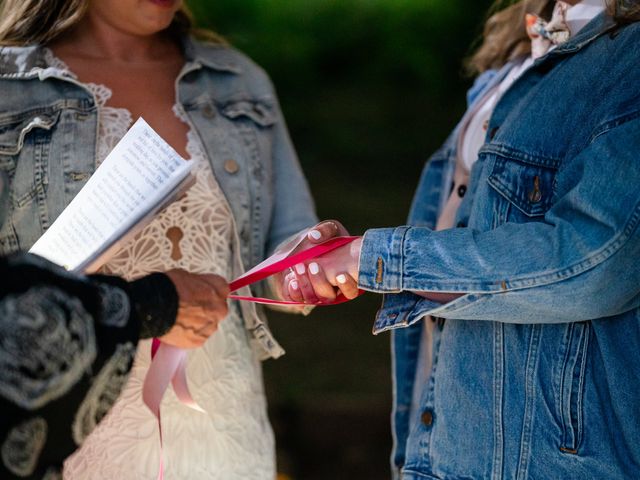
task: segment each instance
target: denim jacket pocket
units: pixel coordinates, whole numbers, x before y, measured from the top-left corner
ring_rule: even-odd
[[[567,324],[560,354],[560,362],[559,381],[557,392],[561,436],[560,451],[569,454],[577,454],[583,437],[583,403],[587,356],[591,326],[590,322],[580,322]]]
[[[59,120],[60,110],[48,109],[35,109],[30,111],[0,115],[0,170],[4,171],[9,180],[11,203],[14,207],[22,207],[30,203],[37,194],[45,190],[47,182],[46,169],[48,146],[50,139],[50,132]]]
[[[542,216],[547,212],[553,203],[554,182],[556,173],[555,168],[535,163],[535,162],[528,163],[497,156],[488,180],[489,184],[494,189],[521,213],[525,216],[524,221],[530,221],[532,217]],[[510,215],[504,220],[518,221],[518,215]]]

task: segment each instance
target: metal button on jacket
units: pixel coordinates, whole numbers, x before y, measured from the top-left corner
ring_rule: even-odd
[[[422,413],[421,417],[422,423],[426,426],[431,426],[433,422],[433,414],[431,410],[426,410]]]
[[[541,201],[542,199],[542,193],[540,187],[540,180],[539,176],[535,176],[534,179],[534,186],[533,190],[530,191],[528,197],[531,203],[537,203]]]
[[[215,117],[215,110],[213,106],[209,104],[208,104],[206,105],[205,105],[202,111],[203,116],[206,118],[210,119],[214,117]]]
[[[234,174],[239,171],[239,166],[237,162],[233,159],[229,159],[225,161],[224,166],[225,171],[230,174]]]

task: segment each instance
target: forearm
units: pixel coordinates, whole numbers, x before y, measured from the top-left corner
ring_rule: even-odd
[[[626,227],[617,235],[590,249],[576,248],[582,242],[578,234],[565,236],[549,225],[537,223],[506,226],[484,234],[465,229],[436,232],[426,229],[399,228],[368,231],[365,236],[360,261],[359,283],[361,288],[377,292],[425,292],[471,294],[435,307],[430,301],[418,302],[423,314],[466,319],[486,319],[509,322],[540,322],[577,321],[611,315],[637,304],[637,286],[640,282],[640,270],[636,262],[628,260],[640,256],[640,240],[637,230],[636,215],[631,214]],[[570,251],[573,255],[557,255],[558,251]],[[442,300],[430,295],[425,295],[432,300]]]

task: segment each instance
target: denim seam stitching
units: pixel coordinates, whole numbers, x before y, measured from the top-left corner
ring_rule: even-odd
[[[472,282],[460,279],[440,279],[436,282],[430,282],[420,281],[420,290],[453,293],[471,293],[492,294],[531,288],[557,283],[579,275],[599,265],[610,257],[620,249],[638,226],[640,218],[640,202],[638,202],[625,226],[619,233],[603,246],[596,250],[589,256],[571,265],[558,269],[542,273],[535,276],[506,280],[506,289],[502,289],[499,282],[494,281]],[[448,286],[456,286],[452,289],[447,289]]]

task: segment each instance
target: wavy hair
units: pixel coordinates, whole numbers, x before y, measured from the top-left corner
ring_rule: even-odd
[[[511,0],[497,0],[489,11],[481,40],[476,50],[465,62],[465,69],[468,74],[475,75],[490,69],[500,68],[508,62],[520,56],[529,54],[531,50],[531,45],[526,31],[525,20],[525,14],[530,13],[536,14],[548,19],[551,15],[555,0],[522,0],[515,2]],[[607,12],[621,25],[635,22],[640,20],[640,0],[608,0]]]
[[[20,46],[40,44],[47,44],[72,28],[84,17],[88,9],[89,0],[0,0],[0,46]],[[211,31],[194,27],[193,17],[187,6],[183,4],[166,31],[177,37],[189,34],[201,40],[213,43],[226,43],[220,36]]]

